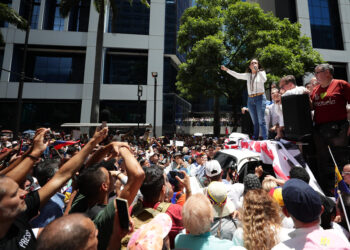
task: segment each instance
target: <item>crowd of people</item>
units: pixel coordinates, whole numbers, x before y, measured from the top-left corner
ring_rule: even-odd
[[[40,250],[71,249],[211,249],[219,248],[232,249],[350,249],[348,216],[350,216],[350,193],[341,193],[341,200],[326,196],[315,191],[309,184],[310,176],[304,168],[299,166],[292,167],[287,181],[266,174],[261,166],[255,167],[255,171],[237,179],[237,169],[221,165],[214,155],[224,148],[224,138],[181,136],[172,139],[165,137],[153,138],[149,130],[137,138],[132,132],[124,133],[100,126],[90,139],[84,137],[74,142],[72,137],[40,127],[32,137],[23,136],[15,142],[5,137],[1,138],[0,169],[0,249],[36,249]],[[347,143],[349,133],[345,106],[350,100],[350,83],[333,79],[331,65],[318,65],[315,70],[317,82],[309,97],[314,107],[315,137],[320,140],[316,151],[320,154],[326,145],[341,147]],[[259,71],[258,61],[254,58],[251,65],[251,72],[244,75],[228,72],[234,76],[246,79],[249,84],[251,93],[249,111],[253,117],[254,129],[253,139],[258,139],[260,129],[264,140],[268,137],[268,130],[261,129],[265,125],[256,109],[260,110],[264,96],[260,95],[259,81],[263,82],[266,76]],[[272,111],[276,136],[283,136],[283,116],[281,119],[280,93],[309,93],[306,89],[296,86],[294,77],[286,76],[281,79],[279,87],[272,90],[273,106],[266,108]],[[329,173],[334,164],[329,164],[328,153],[319,157],[318,179],[330,181]],[[331,121],[339,126],[335,133],[327,137],[324,126]],[[345,182],[350,185],[350,163],[340,169]],[[119,199],[126,201],[129,207],[125,211],[116,204]],[[182,146],[176,145],[175,140],[184,142]],[[262,74],[259,78],[248,74]]]

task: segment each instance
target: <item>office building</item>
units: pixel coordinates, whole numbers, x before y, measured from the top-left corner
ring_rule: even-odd
[[[155,115],[157,135],[162,135],[164,115],[173,112],[174,116],[166,116],[165,124],[174,123],[176,116],[186,113],[190,108],[190,104],[174,94],[177,66],[182,58],[176,51],[176,34],[183,11],[191,5],[191,0],[150,0],[150,9],[141,4],[140,0],[134,0],[132,5],[126,0],[114,0],[118,10],[117,15],[114,19],[109,5],[106,9],[102,67],[100,102],[100,111],[108,108],[111,112],[110,122],[130,123],[144,122],[153,124]],[[34,0],[27,60],[26,77],[23,93],[23,107],[21,129],[34,128],[40,125],[56,127],[65,122],[89,122],[90,118],[94,72],[98,14],[92,0],[84,1],[71,11],[68,18],[61,18],[59,11],[60,0]],[[25,33],[14,26],[3,22],[1,30],[5,44],[0,51],[2,67],[0,82],[0,113],[2,117],[0,124],[3,128],[14,128],[19,76],[21,70]],[[28,18],[30,1],[25,0],[0,1],[6,3],[23,16]],[[156,114],[154,114],[154,96],[155,80],[152,76],[152,72],[158,72],[157,83]],[[175,107],[164,101],[164,94],[173,96]],[[141,99],[138,103],[138,84],[143,87]]]

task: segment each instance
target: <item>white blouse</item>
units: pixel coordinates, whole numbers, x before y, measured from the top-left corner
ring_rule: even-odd
[[[234,71],[228,69],[227,72],[229,74],[238,79],[245,80],[247,81],[247,85],[248,95],[250,95],[260,93],[264,93],[265,91],[264,84],[266,81],[267,80],[266,73],[265,71],[258,71],[257,74],[245,73],[238,73]]]

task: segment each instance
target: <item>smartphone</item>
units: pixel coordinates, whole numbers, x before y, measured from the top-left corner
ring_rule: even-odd
[[[128,208],[128,204],[127,200],[119,198],[116,198],[116,202],[119,219],[120,223],[120,228],[128,230],[129,228],[129,217]]]
[[[107,122],[106,121],[102,121],[101,128],[102,129],[105,127],[107,127]]]
[[[184,174],[182,172],[174,171],[169,171],[170,176],[173,178],[175,178],[177,175],[180,179],[184,179]]]

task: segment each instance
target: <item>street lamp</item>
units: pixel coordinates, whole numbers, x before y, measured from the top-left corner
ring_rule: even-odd
[[[152,72],[152,76],[154,79],[154,115],[153,130],[153,134],[155,138],[156,136],[156,107],[157,91],[157,81],[158,73],[156,72]]]
[[[139,130],[139,126],[141,117],[140,108],[140,98],[142,97],[143,91],[143,86],[139,84],[138,87],[137,95],[138,97],[138,128],[137,133],[141,132]]]

